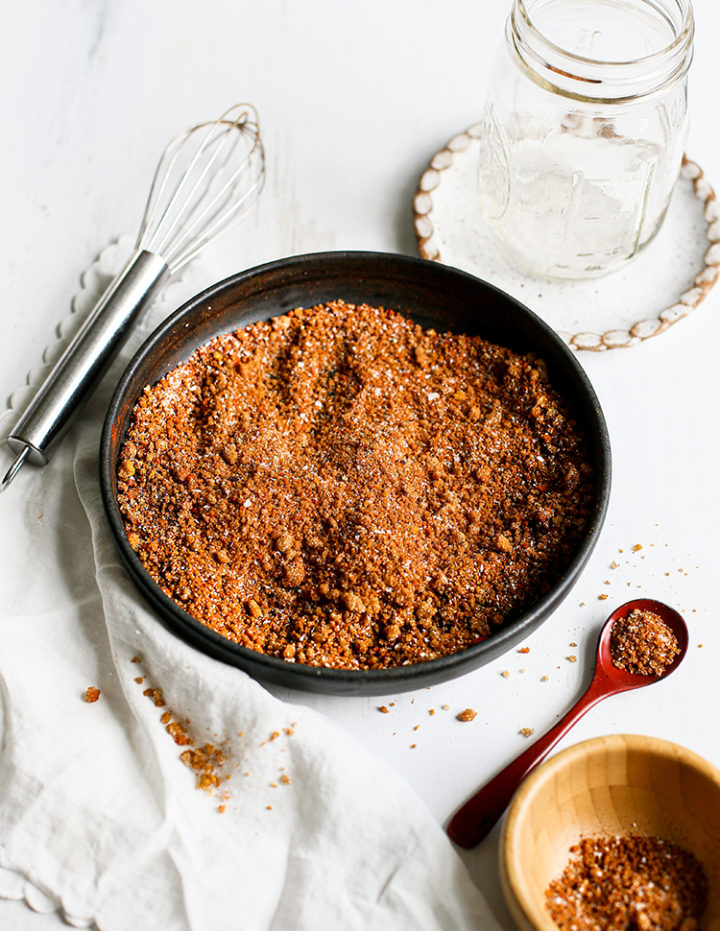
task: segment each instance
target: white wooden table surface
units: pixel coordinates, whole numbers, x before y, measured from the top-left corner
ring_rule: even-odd
[[[368,249],[416,254],[410,203],[418,178],[433,153],[480,114],[490,55],[501,36],[508,5],[505,1],[366,0],[362,5],[328,0],[249,2],[158,0],[152,3],[67,0],[63,3],[16,4],[5,12],[0,62],[3,147],[0,177],[2,280],[0,327],[0,402],[26,380],[78,287],[78,275],[113,237],[136,230],[154,163],[167,140],[186,124],[214,116],[236,100],[251,100],[260,112],[268,155],[268,184],[254,215],[208,253],[199,266],[202,286],[243,268],[291,254],[328,249]],[[589,675],[595,634],[612,607],[640,594],[668,601],[684,612],[691,626],[691,649],[681,670],[647,693],[616,697],[591,712],[560,745],[611,732],[639,732],[681,742],[720,766],[719,700],[716,682],[720,644],[718,600],[718,350],[720,346],[720,285],[697,311],[666,334],[630,349],[580,355],[606,412],[613,446],[614,480],[609,517],[594,556],[565,604],[528,641],[529,655],[511,654],[464,677],[432,689],[382,699],[396,702],[388,715],[378,713],[379,700],[282,694],[324,711],[395,766],[441,822],[477,786],[526,746],[520,728],[547,728],[581,691]],[[691,73],[692,129],[687,151],[704,169],[710,183],[720,184],[719,78],[717,36],[720,32],[720,8],[711,0],[696,0],[696,54]],[[513,928],[496,887],[497,831],[465,860],[506,928]],[[0,899],[0,928],[10,931],[46,931],[60,927],[59,919]],[[453,714],[470,705],[479,711],[474,723],[460,724]]]

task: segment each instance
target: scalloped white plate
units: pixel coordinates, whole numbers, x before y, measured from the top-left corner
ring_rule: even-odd
[[[598,351],[629,346],[662,333],[693,310],[704,298],[720,276],[720,204],[698,165],[686,158],[662,229],[646,248],[625,267],[604,277],[577,281],[537,278],[514,266],[506,256],[492,231],[483,222],[476,195],[476,179],[481,126],[477,124],[450,140],[434,157],[421,177],[414,198],[415,232],[422,257],[466,270],[494,284],[530,307],[561,335],[572,348]]]

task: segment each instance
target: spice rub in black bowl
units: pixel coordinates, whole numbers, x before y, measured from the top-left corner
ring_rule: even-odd
[[[610,454],[604,419],[586,375],[561,339],[525,307],[480,279],[435,263],[384,253],[320,253],[283,260],[240,273],[196,296],[154,331],[130,363],[110,403],[101,444],[101,482],[105,507],[118,547],[132,578],[169,628],[203,651],[270,683],[335,694],[385,694],[430,685],[477,667],[506,652],[536,629],[568,593],[594,546],[606,512],[610,481]]]
[[[594,484],[583,435],[560,394],[549,383],[544,362],[532,354],[522,355],[474,336],[425,329],[393,310],[336,302],[299,310],[214,338],[142,395],[126,437],[118,468],[118,499],[130,544],[161,589],[209,628],[241,645],[288,661],[345,669],[374,669],[426,661],[459,651],[490,636],[492,630],[546,593],[568,566],[591,515]]]

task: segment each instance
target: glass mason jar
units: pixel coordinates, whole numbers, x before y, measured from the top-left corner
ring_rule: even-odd
[[[506,25],[505,43],[496,57],[486,103],[480,149],[479,194],[483,214],[517,262],[531,272],[551,277],[576,278],[599,276],[628,262],[659,231],[680,169],[687,135],[687,74],[691,59],[694,27],[690,0],[515,0]]]

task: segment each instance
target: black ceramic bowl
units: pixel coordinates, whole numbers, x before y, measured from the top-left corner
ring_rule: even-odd
[[[232,276],[191,299],[166,320],[147,340],[129,364],[114,393],[106,416],[101,443],[101,481],[103,498],[110,524],[124,561],[134,581],[168,627],[203,652],[241,668],[258,679],[288,687],[326,693],[379,695],[423,687],[467,672],[505,653],[535,630],[561,602],[577,578],[597,540],[606,511],[610,486],[610,451],[605,421],[592,387],[570,350],[545,323],[514,299],[480,279],[440,264],[393,254],[353,252],[309,254],[271,263]],[[117,501],[116,463],[135,404],[145,386],[154,383],[214,336],[284,313],[297,306],[310,306],[340,298],[347,302],[381,305],[400,311],[425,326],[474,334],[518,351],[535,351],[545,360],[553,383],[571,402],[588,438],[591,462],[596,474],[596,491],[589,525],[566,572],[545,596],[505,624],[483,642],[446,657],[387,670],[345,671],[287,662],[240,646],[202,625],[161,591],[127,542]]]

